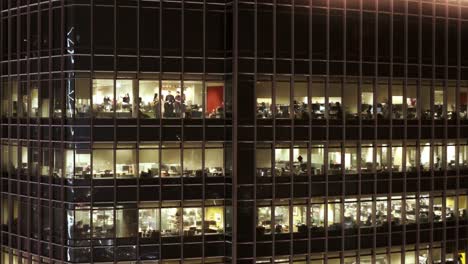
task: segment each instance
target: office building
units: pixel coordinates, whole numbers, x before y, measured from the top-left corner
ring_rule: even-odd
[[[1,263],[115,263],[214,264],[291,263],[298,264],[377,263],[466,263],[468,240],[468,1],[462,0],[192,0],[4,0],[0,2],[0,171]]]

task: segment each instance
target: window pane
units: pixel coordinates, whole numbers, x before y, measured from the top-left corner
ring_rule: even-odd
[[[152,208],[150,209],[140,209],[139,212],[138,231],[140,235],[140,237],[145,238],[155,238],[159,236],[160,232],[159,221],[160,221],[159,214],[159,209],[156,209]]]
[[[180,208],[162,208],[161,211],[161,231],[163,236],[176,236],[180,235],[181,225],[181,212]]]
[[[181,88],[180,81],[163,81],[162,85],[161,94],[162,98],[164,98],[164,102],[162,112],[163,110],[163,116],[166,118],[181,117],[182,110],[181,99],[182,99],[181,92]],[[176,101],[176,97],[179,97],[178,101]]]
[[[160,118],[162,98],[159,94],[159,81],[148,81],[140,80],[139,83],[139,96],[138,100],[139,110],[139,114],[140,118]]]
[[[195,208],[184,208],[183,211],[184,236],[202,235],[202,209],[197,207]]]
[[[114,218],[113,209],[100,208],[98,209],[93,210],[93,234],[93,238],[113,238],[114,236]]]
[[[224,84],[222,83],[216,83],[212,82],[214,83],[207,83],[206,86],[206,108],[205,112],[207,118],[224,118],[225,107],[224,104]]]
[[[175,99],[177,104],[181,105],[182,108],[185,113],[185,118],[202,118],[203,114],[204,105],[203,98],[204,97],[203,93],[203,89],[202,82],[198,81],[184,81],[184,85],[183,94],[177,93]]]
[[[257,82],[256,89],[256,94],[257,114],[257,118],[271,118],[272,116],[271,106],[272,102],[272,86],[271,82]]]
[[[290,118],[290,82],[278,82],[276,85],[276,118]]]
[[[139,152],[139,163],[140,177],[145,178],[158,177],[159,175],[159,150],[157,149],[140,149]]]
[[[205,210],[205,219],[204,230],[205,234],[218,233],[224,233],[224,207],[206,207]]]
[[[93,103],[93,110],[96,117],[103,118],[110,118],[113,116],[114,104],[114,80],[94,79],[93,82],[93,95],[92,99]]]

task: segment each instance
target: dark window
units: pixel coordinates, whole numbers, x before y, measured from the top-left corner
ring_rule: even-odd
[[[277,7],[277,19],[276,23],[277,29],[276,35],[277,51],[277,57],[282,58],[291,58],[291,8],[287,7]]]
[[[185,56],[194,57],[203,57],[203,12],[200,10],[186,10],[184,13],[184,24],[185,22],[184,31],[184,48]]]
[[[119,55],[128,54],[136,54],[137,40],[137,9],[129,7],[118,7],[117,20],[117,51]]]
[[[261,5],[258,7],[257,20],[257,51],[259,57],[273,57],[273,35],[272,18],[273,20],[272,13],[272,7],[267,5]]]
[[[390,61],[390,16],[387,14],[379,14],[378,21],[379,25],[378,38],[378,43],[379,61],[387,62]],[[380,4],[379,2],[379,6],[380,8]]]
[[[376,27],[375,14],[371,13],[363,13],[363,24],[362,41],[363,45],[362,50],[363,55],[362,53],[363,60],[365,60],[370,61],[375,59],[375,38],[376,34],[375,33]]]
[[[327,50],[327,21],[326,12],[322,9],[314,8],[312,16],[312,49],[313,53],[312,55],[313,59],[325,59]]]
[[[111,7],[106,7],[96,6],[94,9],[94,44],[96,53],[105,54],[112,54],[114,46],[114,9]]]
[[[163,55],[170,56],[181,56],[181,34],[182,30],[181,25],[181,11],[177,9],[163,9],[163,23],[162,21],[163,28],[162,34],[163,46]]]
[[[139,25],[140,29],[140,51],[142,55],[159,55],[159,44],[160,46],[159,39],[160,41],[159,32],[159,28],[160,24],[159,19],[159,14],[160,10],[158,8],[146,7],[141,9],[140,14],[140,21]]]
[[[331,10],[329,19],[330,21],[330,34],[329,49],[330,47],[329,53],[330,59],[335,60],[343,60],[343,32],[344,34],[343,25],[343,21],[344,15],[342,11]]]
[[[224,44],[224,38],[225,18],[223,13],[219,12],[207,12],[206,21],[206,41],[205,39],[207,56],[210,57],[223,57],[225,45]]]
[[[449,21],[448,34],[448,64],[451,65],[457,65],[458,59],[458,22],[456,21],[451,20]]]
[[[91,46],[91,23],[90,8],[86,6],[76,6],[68,8],[67,13],[67,21],[68,21],[66,29],[68,33],[73,28],[73,34],[72,39],[74,42],[74,46],[75,52],[80,53],[89,53]]]
[[[295,58],[309,59],[309,9],[302,7],[296,7],[295,10],[294,32],[295,40]]]

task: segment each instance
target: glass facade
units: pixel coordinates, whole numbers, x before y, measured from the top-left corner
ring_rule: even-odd
[[[0,181],[0,263],[161,263],[165,264],[278,263],[310,264],[343,263],[465,263],[468,251],[468,53],[468,0],[284,0],[188,1],[142,0],[0,0]]]

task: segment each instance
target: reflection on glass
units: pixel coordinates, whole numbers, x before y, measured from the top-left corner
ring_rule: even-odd
[[[224,87],[224,83],[208,82],[206,85],[206,107],[205,111],[206,115],[206,118],[224,118],[225,109],[224,100],[225,94]]]
[[[176,149],[177,145],[168,145],[167,148],[163,148],[162,150],[161,165],[161,176],[164,177],[177,177],[181,176],[182,171],[181,170],[180,153],[180,149]]]
[[[94,149],[93,152],[93,177],[96,178],[113,178],[114,176],[114,165],[113,167],[114,159],[114,151],[111,149]]]
[[[371,82],[365,82],[362,84],[361,93],[361,107],[360,111],[362,119],[373,119],[375,111],[374,110],[374,103],[373,105],[374,100],[374,96],[373,83]]]
[[[87,208],[75,208],[75,210],[67,210],[67,223],[68,221],[67,230],[67,235],[68,239],[89,239],[91,232],[90,228],[91,226],[91,211]]]
[[[159,222],[159,209],[151,208],[147,208],[149,209],[140,209],[139,212],[138,228],[139,236],[143,238],[151,238],[155,239],[159,237],[160,233]]]
[[[288,145],[277,145],[275,149],[275,176],[291,176],[290,150]]]
[[[136,177],[136,150],[134,149],[117,149],[116,152],[116,172],[117,178],[132,178]]]
[[[139,153],[139,165],[140,177],[143,178],[149,178],[158,177],[159,175],[159,151],[158,146],[152,146],[148,145],[143,147],[146,147],[144,148],[140,148]]]
[[[256,155],[256,175],[259,176],[266,176],[270,177],[272,175],[271,170],[272,163],[271,160],[272,154],[271,145],[266,144],[264,145],[259,144],[258,146],[257,144]]]

